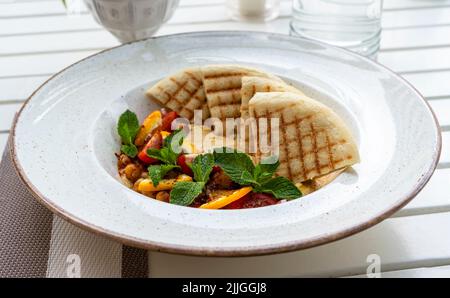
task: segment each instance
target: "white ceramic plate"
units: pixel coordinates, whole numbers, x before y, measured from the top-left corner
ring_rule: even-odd
[[[110,236],[127,244],[161,251],[200,255],[252,255],[279,252],[309,247],[344,237],[376,224],[403,206],[417,194],[431,176],[439,157],[441,144],[439,129],[435,117],[419,93],[397,75],[370,60],[344,50],[305,40],[279,35],[245,32],[207,32],[166,36],[128,44],[102,52],[79,62],[57,74],[34,93],[20,111],[14,126],[12,151],[15,164],[22,178],[37,198],[53,211],[68,220],[91,231]],[[186,66],[233,63],[257,67],[278,75],[305,90],[307,94],[333,108],[350,125],[359,145],[362,162],[341,175],[331,184],[308,196],[275,206],[243,210],[203,210],[172,205],[147,198],[123,186],[118,178],[114,153],[119,151],[119,140],[116,130],[116,122],[120,114],[127,108],[137,112],[141,120],[151,110],[158,108],[144,97],[143,91],[154,82]]]

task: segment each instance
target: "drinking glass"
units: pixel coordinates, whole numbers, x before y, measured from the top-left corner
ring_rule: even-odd
[[[375,58],[379,49],[381,30],[381,22],[382,0],[293,0],[293,14],[290,26],[290,34],[320,41],[348,49],[368,57]]]
[[[267,21],[275,19],[279,15],[280,9],[280,0],[227,0],[227,6],[231,15],[232,19],[240,21]]]
[[[117,38],[120,42],[124,43],[145,38],[150,37],[171,17],[179,3],[179,0],[84,0],[88,8],[96,21],[104,27]]]

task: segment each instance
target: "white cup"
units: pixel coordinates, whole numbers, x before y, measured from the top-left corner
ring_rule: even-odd
[[[179,0],[89,0],[84,0],[88,8],[94,17],[96,21],[104,27],[116,37],[120,42],[124,43],[149,37],[153,35],[172,15],[178,5]]]

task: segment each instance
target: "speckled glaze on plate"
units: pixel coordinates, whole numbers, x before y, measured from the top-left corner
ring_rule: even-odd
[[[342,238],[376,224],[409,202],[424,186],[432,174],[439,158],[441,143],[440,132],[434,115],[419,93],[397,75],[372,61],[347,51],[319,43],[281,35],[249,32],[201,32],[160,37],[131,43],[99,53],[77,63],[57,74],[34,92],[17,116],[14,124],[11,149],[17,170],[36,198],[53,211],[71,222],[96,233],[108,236],[127,244],[159,251],[196,255],[237,256],[267,254],[310,247]],[[154,82],[184,67],[213,64],[233,63],[257,67],[280,76],[302,89],[309,95],[333,108],[348,124],[357,140],[362,162],[343,173],[331,184],[308,196],[275,206],[242,210],[204,210],[177,206],[150,199],[126,188],[119,182],[114,153],[119,151],[119,139],[115,129],[118,116],[127,108],[137,112],[141,120],[150,110],[158,108],[144,97],[143,91]]]

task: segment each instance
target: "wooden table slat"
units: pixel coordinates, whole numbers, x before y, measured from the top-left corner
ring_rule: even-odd
[[[0,133],[0,152],[4,152],[2,151],[6,149],[5,147],[8,139],[9,134],[7,133]]]
[[[215,258],[200,258],[150,253],[150,272],[155,276],[303,276],[345,276],[363,274],[368,264],[366,260],[368,254],[376,253],[380,255],[385,276],[412,276],[416,277],[449,276],[450,252],[450,238],[444,236],[450,234],[450,199],[447,188],[450,176],[450,84],[450,38],[450,0],[431,1],[427,0],[398,0],[384,2],[382,43],[378,61],[400,74],[411,83],[428,99],[438,118],[443,131],[443,148],[439,168],[420,194],[392,218],[364,232],[340,241],[304,251],[265,257],[229,259]],[[68,16],[59,0],[18,0],[13,3],[0,3],[0,151],[5,147],[12,118],[26,97],[52,74],[69,65],[104,48],[117,45],[118,41],[96,23],[82,4],[80,16]],[[224,0],[181,0],[181,4],[170,21],[159,30],[158,35],[185,32],[211,30],[247,30],[288,33],[291,9],[291,0],[282,0],[281,17],[267,24],[231,22],[224,5]]]
[[[0,132],[5,132],[9,131],[16,112],[19,110],[22,105],[23,104],[19,103],[17,104],[4,104],[0,105],[0,113],[1,117],[0,118]]]
[[[437,169],[427,185],[424,188],[411,202],[394,215],[395,217],[400,216],[406,216],[442,212],[450,212],[450,194],[448,191],[448,185],[450,181],[450,168],[443,169]]]
[[[100,49],[113,46],[119,44],[112,35],[102,29],[101,31],[87,31],[60,33],[53,33],[34,35],[24,35],[8,36],[2,37],[2,45],[0,48],[0,56],[5,56],[31,54],[35,53]],[[450,26],[442,26],[440,27],[424,27],[408,29],[385,30],[382,34],[381,47],[383,51],[394,51],[426,48],[445,47],[450,46],[450,41],[443,37],[450,36]],[[288,33],[289,19],[278,19],[272,22],[263,24],[255,23],[248,23],[243,27],[242,23],[234,22],[224,22],[210,23],[206,28],[204,24],[186,24],[167,26],[161,28],[158,34],[166,34],[177,33],[181,31],[186,32],[210,30],[246,30],[263,31],[283,33]]]
[[[86,13],[78,15],[68,15],[61,13],[57,14],[31,16],[24,18],[0,18],[0,36],[10,35],[37,34],[41,33],[78,31],[95,30],[99,31],[103,29],[94,20],[90,14]],[[420,10],[386,11],[383,14],[382,25],[385,30],[391,30],[397,28],[408,28],[422,26],[427,26],[450,25],[450,6],[445,8],[439,8]],[[199,6],[180,6],[175,12],[173,16],[164,27],[169,27],[175,25],[195,24],[199,25],[207,23],[227,22],[231,21],[228,13],[223,5],[209,5],[201,8],[203,13],[198,15]],[[289,19],[292,11],[290,2],[282,2],[280,17]],[[58,7],[57,12],[61,9],[56,1],[53,5]],[[285,28],[279,27],[280,32]],[[191,17],[195,14],[195,18]]]
[[[337,242],[332,243],[306,250],[289,253],[259,257],[235,258],[206,258],[171,255],[153,252],[149,256],[150,271],[153,277],[165,277],[169,276],[186,277],[267,277],[271,276],[284,277],[318,276],[322,277],[364,274],[368,265],[367,256],[377,253],[381,258],[381,271],[390,271],[421,267],[449,265],[450,261],[450,237],[446,237],[450,232],[450,213],[436,213],[424,215],[391,218],[365,231]]]

